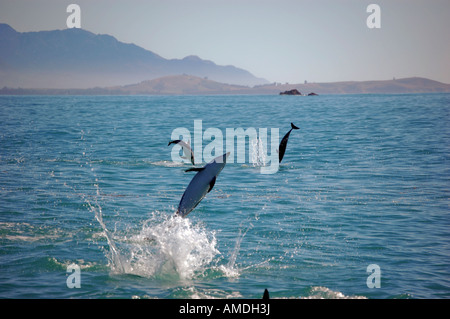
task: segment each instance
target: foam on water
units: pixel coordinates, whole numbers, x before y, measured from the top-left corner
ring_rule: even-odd
[[[43,225],[44,226],[37,226],[24,222],[20,223],[10,222],[0,222],[0,237],[10,241],[25,242],[39,242],[57,240],[70,235],[63,233],[62,230]]]
[[[314,286],[309,289],[307,296],[301,297],[301,299],[367,299],[366,297],[362,296],[348,296],[338,291],[334,291],[326,287],[320,286]]]
[[[184,163],[180,162],[171,161],[165,160],[161,161],[159,161],[151,162],[150,164],[155,166],[170,167],[180,167],[184,166]]]
[[[194,224],[188,219],[156,211],[151,213],[151,217],[144,222],[142,228],[136,232],[130,230],[127,234],[116,236],[108,230],[103,220],[102,209],[98,202],[94,198],[94,202],[87,201],[90,209],[101,226],[107,240],[108,248],[105,252],[112,274],[131,274],[149,278],[167,278],[190,279],[204,272],[209,264],[213,261],[215,256],[221,253],[216,249],[217,244],[214,231],[207,231],[201,224]]]

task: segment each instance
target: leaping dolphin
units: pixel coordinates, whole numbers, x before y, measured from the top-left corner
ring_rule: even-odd
[[[281,141],[279,147],[279,152],[278,150],[279,156],[279,162],[280,164],[284,156],[287,144],[289,137],[290,134],[293,129],[299,129],[299,127],[295,126],[292,122],[291,124],[291,128],[286,134]]]
[[[169,142],[168,145],[169,146],[172,144],[179,144],[182,148],[185,155],[186,156],[182,158],[190,158],[191,163],[194,165],[195,165],[194,160],[194,155],[192,150],[189,144],[181,140],[173,140]]]
[[[226,164],[226,160],[230,153],[229,151],[221,156],[217,157],[203,167],[201,168],[192,168],[185,171],[197,171],[197,174],[193,178],[186,189],[180,201],[176,214],[182,217],[187,216],[213,188],[217,177]]]

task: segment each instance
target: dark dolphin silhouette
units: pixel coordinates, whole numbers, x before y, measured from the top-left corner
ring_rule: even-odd
[[[173,140],[169,142],[168,145],[169,146],[172,144],[179,144],[183,149],[185,156],[184,158],[190,158],[191,163],[194,165],[194,155],[192,150],[189,144],[181,140]]]
[[[299,127],[295,126],[292,122],[291,124],[291,128],[286,134],[281,141],[279,147],[279,152],[278,150],[279,156],[279,163],[281,163],[285,153],[287,144],[289,137],[290,134],[293,129],[299,129]]]
[[[197,174],[193,178],[186,189],[180,201],[176,214],[182,217],[187,216],[213,188],[217,177],[226,164],[226,160],[230,153],[229,152],[214,159],[203,167],[201,168],[191,168],[185,171],[197,171]]]

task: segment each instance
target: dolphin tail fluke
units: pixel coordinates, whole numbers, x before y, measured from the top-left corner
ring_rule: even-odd
[[[292,122],[291,124],[291,128],[294,129],[299,129],[299,127],[295,126]]]

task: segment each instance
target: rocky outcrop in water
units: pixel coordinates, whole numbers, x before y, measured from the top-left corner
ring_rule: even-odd
[[[291,89],[293,90],[283,91],[285,92],[280,92],[279,95],[302,95],[301,92],[300,92],[296,89]]]

